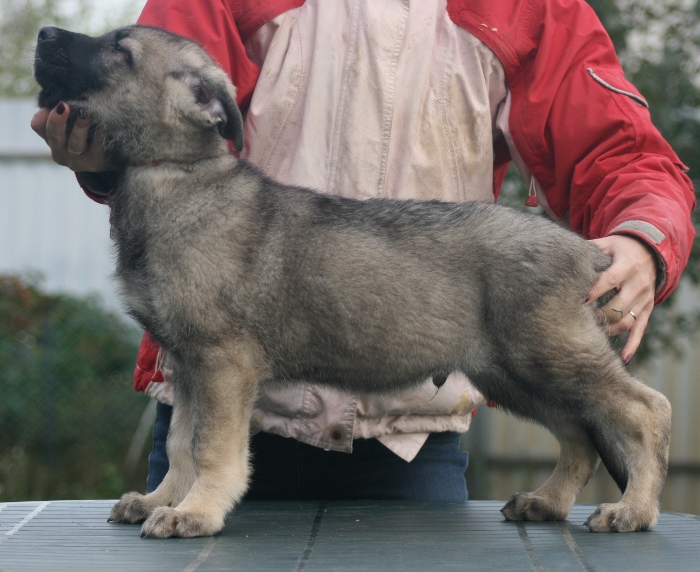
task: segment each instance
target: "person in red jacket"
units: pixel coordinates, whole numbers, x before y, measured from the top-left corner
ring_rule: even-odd
[[[528,205],[541,205],[550,215],[593,241],[612,256],[613,264],[590,289],[588,304],[614,287],[618,293],[606,307],[611,335],[630,332],[621,357],[628,364],[640,343],[652,311],[675,288],[688,259],[694,233],[690,218],[696,200],[684,166],[652,124],[645,100],[625,78],[609,38],[591,8],[581,0],[434,0],[414,4],[401,0],[358,0],[332,3],[319,0],[149,0],[138,22],[161,27],[199,41],[228,73],[238,88],[238,102],[245,115],[245,158],[278,180],[346,196],[495,201],[511,160],[529,184]],[[416,391],[388,398],[349,395],[305,383],[292,388],[265,390],[255,408],[253,441],[254,475],[249,498],[398,498],[466,500],[465,472],[467,457],[457,446],[481,397],[461,374],[451,374],[436,396],[430,379]],[[37,112],[33,128],[48,140],[55,160],[78,172],[110,169],[100,145],[86,143],[89,114],[66,132],[67,105]],[[137,362],[135,386],[160,400],[148,490],[156,486],[168,468],[165,447],[171,400],[167,361],[146,332]]]

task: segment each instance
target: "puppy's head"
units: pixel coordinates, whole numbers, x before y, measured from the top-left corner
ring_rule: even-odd
[[[97,124],[103,128],[107,150],[121,159],[136,162],[159,160],[194,160],[220,154],[225,147],[222,137],[231,141],[239,151],[243,145],[243,126],[241,114],[235,102],[235,89],[224,71],[217,66],[199,45],[182,37],[152,27],[128,26],[95,38],[50,27],[42,28],[38,37],[35,59],[35,77],[40,86],[39,106],[52,108],[60,101],[66,101],[74,108],[82,107],[91,112]]]

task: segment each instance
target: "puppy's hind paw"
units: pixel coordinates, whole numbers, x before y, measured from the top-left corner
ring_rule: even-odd
[[[111,510],[108,522],[112,522],[129,524],[140,523],[146,520],[153,510],[144,501],[145,496],[135,492],[130,492],[124,494]]]
[[[601,504],[591,516],[586,520],[585,525],[593,532],[636,532],[649,530],[654,526],[658,514],[658,510],[643,511],[620,503],[613,504]]]
[[[535,522],[546,521],[565,520],[569,512],[552,506],[548,499],[536,496],[532,493],[517,493],[512,495],[510,499],[501,510],[501,512],[507,520],[516,521],[531,521]]]

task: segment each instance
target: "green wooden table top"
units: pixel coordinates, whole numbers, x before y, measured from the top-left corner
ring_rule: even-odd
[[[466,503],[424,503],[391,501],[323,502],[247,502],[238,507],[221,534],[210,538],[155,540],[140,539],[138,526],[106,523],[113,500],[0,503],[0,571],[120,570],[139,571],[287,570],[292,571],[361,570],[480,570],[537,571],[546,570],[587,571],[600,570],[671,571],[700,570],[700,517],[663,512],[653,532],[626,534],[592,534],[582,525],[594,507],[576,505],[565,523],[514,523],[504,521],[499,511],[503,503],[494,501],[470,501]]]

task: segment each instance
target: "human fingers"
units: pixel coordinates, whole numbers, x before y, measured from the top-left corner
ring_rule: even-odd
[[[612,258],[611,266],[601,274],[599,278],[589,291],[590,301],[594,301],[613,288],[619,290],[620,284],[634,274],[639,274],[643,280],[651,284],[651,289],[655,287],[657,271],[656,259],[650,248],[641,240],[625,235],[614,235],[607,237],[590,241]]]
[[[612,257],[612,264],[599,278],[589,292],[590,303],[612,287],[616,290],[615,296],[600,309],[609,324],[608,333],[613,336],[629,331],[629,335],[621,356],[625,362],[629,361],[638,348],[653,310],[657,271],[656,260],[647,246],[639,240],[626,236],[612,236],[594,242]]]
[[[39,134],[43,131],[47,142],[51,150],[52,159],[57,163],[77,172],[97,172],[109,170],[113,168],[103,149],[100,136],[94,137],[91,129],[92,119],[89,113],[77,109],[74,118],[74,123],[71,117],[71,108],[67,103],[61,102],[47,114],[38,112],[33,119],[32,125]],[[41,124],[45,119],[45,130],[41,129]]]
[[[642,334],[654,307],[653,295],[644,288],[637,287],[630,282],[624,284],[621,290],[621,294],[616,295],[606,304],[600,308],[600,312],[604,315],[608,324],[608,333],[613,336],[635,329],[636,334]],[[629,296],[630,291],[635,294]]]
[[[86,109],[80,107],[76,110],[76,114],[73,126],[67,131],[67,149],[70,154],[77,156],[82,156],[88,151],[91,143],[90,131],[91,119]]]
[[[588,304],[593,303],[604,294],[612,290],[616,291],[616,296],[603,307],[611,311],[607,313],[610,324],[619,321],[625,313],[625,308],[630,309],[633,304],[642,304],[646,306],[649,301],[653,302],[655,292],[657,269],[656,260],[648,247],[639,240],[628,236],[620,235],[616,235],[592,241],[597,246],[611,257],[611,265],[604,271],[600,275],[588,292]]]
[[[600,309],[605,318],[606,324],[613,324],[621,320],[625,315],[624,307],[621,298],[617,295],[616,295],[603,306]]]
[[[57,106],[50,110],[46,116],[45,131],[45,139],[50,148],[52,159],[60,165],[69,166],[69,157],[67,151],[68,125],[70,113],[70,108],[65,102],[60,102]]]
[[[92,115],[86,109],[78,108],[77,117],[73,126],[68,135],[67,145],[68,153],[73,156],[72,166],[73,170],[84,172],[99,172],[115,169],[104,151],[102,134],[93,123]]]
[[[32,130],[36,132],[40,137],[46,141],[47,133],[46,135],[47,128],[47,124],[48,120],[51,110],[47,108],[39,108],[32,118],[31,122],[31,126]]]
[[[629,331],[629,335],[621,352],[621,357],[625,363],[629,363],[639,347],[654,307],[653,291],[649,291],[644,284],[635,284],[633,280],[623,282],[618,294],[598,310],[605,316],[608,326],[608,334],[614,336]]]
[[[643,317],[645,324],[654,308],[654,291],[645,283],[633,277],[623,282],[618,293],[606,304],[601,309],[609,325],[608,329],[609,335],[615,336],[628,331]]]
[[[632,310],[628,312],[633,318],[633,323],[629,330],[629,335],[623,348],[621,353],[621,357],[626,364],[629,364],[632,358],[637,351],[641,342],[649,321],[653,308],[653,303],[651,306],[640,311],[636,312]]]

